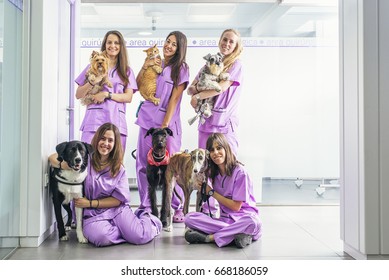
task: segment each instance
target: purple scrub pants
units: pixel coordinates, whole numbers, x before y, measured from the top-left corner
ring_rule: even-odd
[[[234,220],[230,218],[226,218],[214,219],[200,212],[190,212],[185,217],[185,225],[191,229],[197,230],[203,232],[207,234],[213,234],[216,243],[218,247],[222,247],[228,245],[233,241],[236,234],[244,233],[252,236],[252,240],[258,240],[261,236],[261,223],[258,215],[254,214],[246,213],[239,217],[235,216]]]
[[[147,243],[154,239],[161,231],[162,225],[158,218],[146,212],[138,210],[133,213],[131,209],[128,205],[125,205],[120,213],[112,219],[104,219],[92,221],[88,223],[88,220],[84,220],[83,232],[88,241],[98,247],[107,246],[127,242],[133,244],[139,245]]]

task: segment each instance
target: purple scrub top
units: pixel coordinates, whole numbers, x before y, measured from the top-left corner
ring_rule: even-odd
[[[162,73],[158,76],[157,81],[156,97],[161,99],[159,105],[155,105],[149,101],[144,101],[140,106],[137,119],[134,123],[145,129],[148,129],[152,127],[161,127],[164,118],[167,111],[167,107],[172,93],[173,87],[173,82],[171,78],[171,65],[164,68]],[[175,111],[169,124],[169,128],[173,131],[173,135],[181,135],[182,131],[180,115],[180,106],[182,98],[182,94],[179,100]],[[189,81],[189,69],[186,65],[182,65],[180,72],[178,85],[185,83],[185,89]]]
[[[231,86],[224,92],[215,97],[215,102],[211,117],[205,120],[204,124],[199,123],[198,130],[204,132],[208,133],[217,132],[225,134],[229,132],[231,125],[233,130],[237,130],[236,129],[239,123],[238,122],[237,112],[238,108],[238,104],[242,89],[243,75],[242,64],[240,60],[236,60],[228,71],[229,75],[229,80],[233,82]],[[198,75],[196,79],[199,80],[200,71]]]
[[[81,131],[95,132],[103,123],[110,122],[116,125],[122,135],[127,135],[126,108],[126,103],[116,102],[112,100],[106,99],[102,104],[91,104],[87,106],[84,118],[80,128]],[[129,82],[126,88],[119,76],[116,68],[109,70],[109,79],[114,87],[108,88],[105,84],[102,91],[112,92],[117,94],[124,93],[125,90],[131,88],[135,94],[137,87],[136,78],[131,68],[129,68],[128,74]],[[86,73],[90,66],[89,64],[74,81],[79,85],[84,85],[86,81]]]
[[[214,182],[213,187],[216,192],[223,196],[236,201],[243,201],[240,211],[234,211],[225,206],[220,203],[220,217],[229,217],[233,219],[236,217],[240,217],[245,215],[245,213],[251,213],[258,214],[259,212],[257,208],[255,199],[254,194],[253,184],[248,174],[241,165],[238,164],[234,169],[231,176],[226,176],[217,175]]]
[[[108,220],[112,219],[121,212],[125,204],[129,204],[130,198],[130,194],[127,176],[123,165],[116,177],[112,178],[108,167],[100,172],[95,171],[90,161],[87,168],[88,170],[88,175],[84,183],[85,197],[91,200],[101,199],[112,196],[122,202],[121,206],[109,208],[84,208],[84,223],[88,223],[100,220]]]

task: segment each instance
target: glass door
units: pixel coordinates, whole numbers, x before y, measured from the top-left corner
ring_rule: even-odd
[[[22,53],[22,29],[23,1],[4,1],[0,0],[0,259],[4,259],[12,250],[19,246],[19,216],[20,157],[21,101],[22,69],[21,61]]]

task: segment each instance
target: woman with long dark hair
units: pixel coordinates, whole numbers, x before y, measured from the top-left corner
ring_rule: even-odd
[[[136,124],[139,125],[138,143],[137,148],[136,165],[138,184],[138,188],[140,196],[140,207],[151,212],[150,201],[148,195],[148,184],[146,175],[147,157],[148,152],[152,148],[151,137],[145,137],[148,129],[152,128],[167,127],[173,132],[173,136],[167,138],[167,149],[170,155],[180,150],[182,133],[180,114],[180,109],[183,91],[186,89],[189,81],[189,68],[186,62],[187,40],[186,36],[180,31],[173,31],[167,37],[164,43],[163,48],[162,72],[157,79],[157,84],[156,97],[161,99],[158,105],[156,105],[150,101],[142,101],[138,110]],[[182,211],[183,203],[181,205],[178,198],[175,195],[172,200],[172,206],[175,211],[173,218],[173,222],[184,222],[184,216]],[[155,63],[154,59],[146,59],[138,75],[137,80],[142,79],[145,69]],[[175,187],[181,197],[184,197],[182,189],[178,186]]]
[[[210,153],[211,162],[209,172],[210,184],[206,188],[206,193],[209,197],[213,197],[220,205],[220,218],[214,218],[202,212],[194,212],[188,213],[185,217],[185,224],[188,228],[185,234],[186,241],[190,243],[216,243],[217,246],[222,247],[234,242],[237,248],[243,248],[250,244],[261,237],[261,223],[253,191],[253,186],[252,181],[240,162],[236,158],[224,134],[218,133],[213,133],[209,137],[205,146]]]

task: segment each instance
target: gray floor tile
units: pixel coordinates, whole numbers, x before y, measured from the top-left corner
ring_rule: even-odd
[[[238,249],[234,246],[219,248],[214,244],[188,244],[184,238],[184,224],[174,224],[172,232],[163,232],[150,243],[143,245],[122,244],[101,248],[97,248],[90,244],[79,244],[74,230],[69,233],[70,240],[66,242],[58,242],[56,231],[37,248],[19,248],[8,258],[12,260],[149,260],[253,260],[257,259],[280,260],[284,259],[299,260],[333,260],[352,259],[342,252],[342,243],[339,237],[339,206],[259,206],[263,224],[263,234],[260,240],[254,242],[249,246],[243,249]]]

